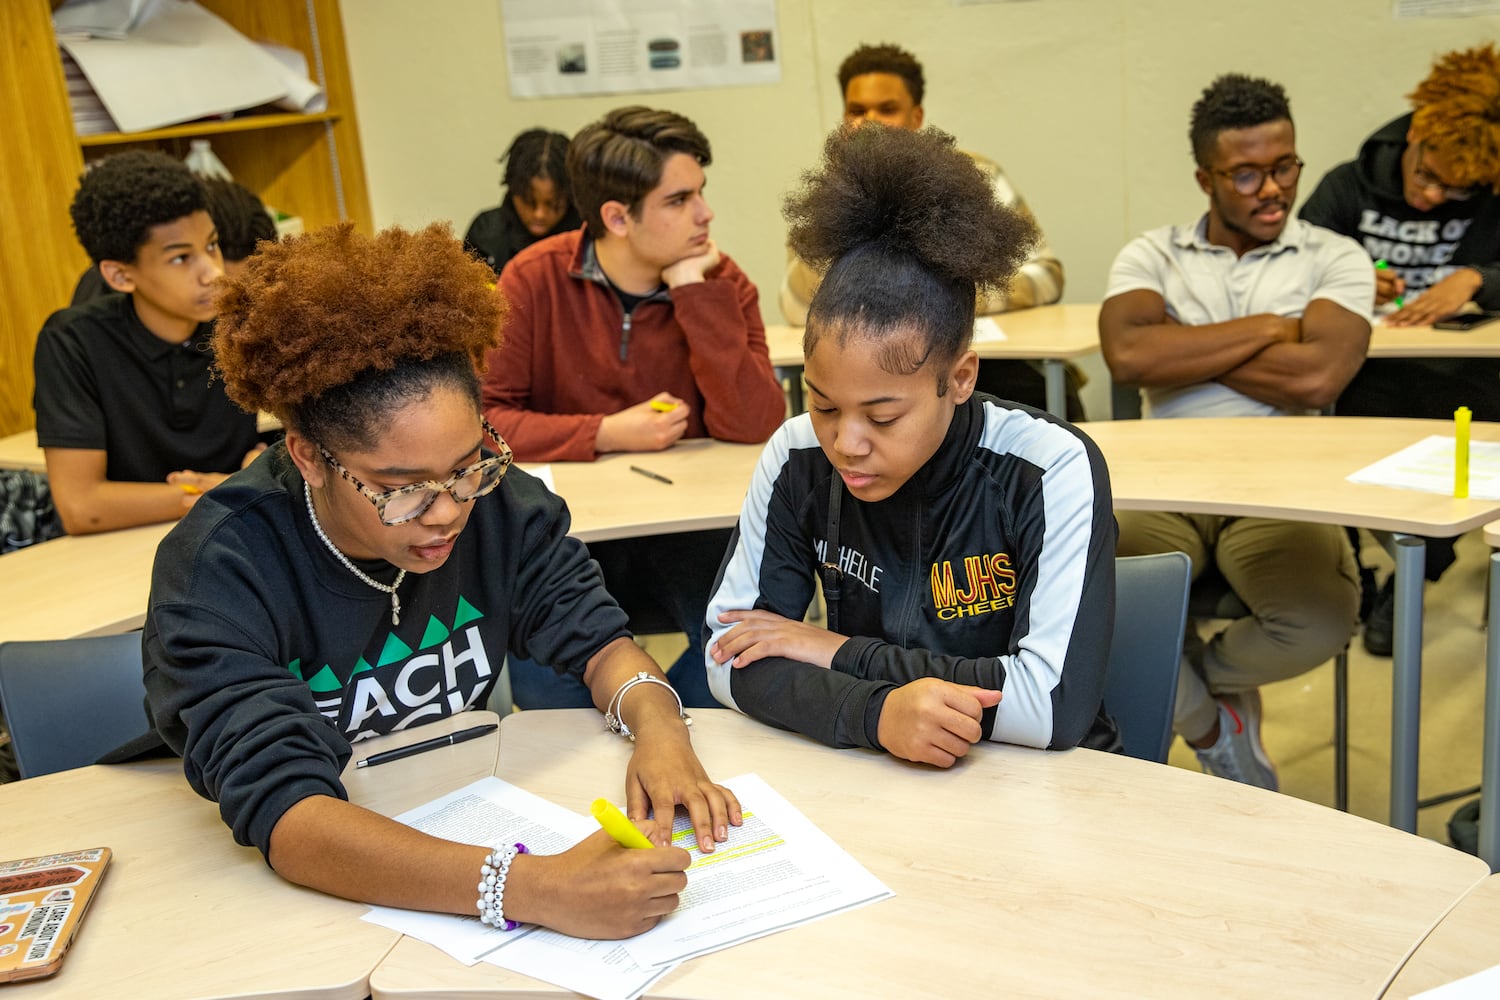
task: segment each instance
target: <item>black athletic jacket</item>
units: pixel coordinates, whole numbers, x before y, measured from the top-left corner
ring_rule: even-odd
[[[1096,446],[1077,429],[1035,409],[977,395],[958,409],[942,447],[908,483],[886,500],[868,504],[842,493],[839,562],[845,568],[838,631],[851,637],[834,657],[832,670],[777,657],[736,670],[706,658],[711,688],[719,701],[768,723],[803,733],[832,746],[880,748],[877,725],[885,697],[898,686],[926,675],[1004,691],[1004,699],[982,719],[986,738],[1039,747],[1114,746],[1118,736],[1100,707],[1113,620],[1116,529],[1106,466]],[[813,598],[816,572],[826,545],[830,481],[835,475],[805,414],[784,423],[762,454],[706,616],[714,639],[728,629],[716,617],[726,610],[758,608],[800,620]]]

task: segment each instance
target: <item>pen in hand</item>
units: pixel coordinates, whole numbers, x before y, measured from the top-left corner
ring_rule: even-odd
[[[1374,266],[1376,270],[1380,271],[1389,270],[1389,263],[1384,259],[1379,259],[1374,262]],[[1404,296],[1398,294],[1390,301],[1395,308],[1399,309],[1404,307]]]
[[[665,484],[673,485],[673,480],[667,477],[635,465],[630,465],[630,471]]]
[[[435,749],[479,738],[497,730],[498,724],[486,724],[376,754],[357,762],[356,767],[361,768],[383,764]]]

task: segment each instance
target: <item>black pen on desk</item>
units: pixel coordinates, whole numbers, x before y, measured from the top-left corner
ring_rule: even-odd
[[[673,485],[673,480],[667,477],[635,465],[628,466],[631,471],[665,484]]]
[[[448,746],[482,737],[498,729],[498,724],[486,724],[376,754],[357,762],[356,767],[361,768],[387,763],[430,750]]]

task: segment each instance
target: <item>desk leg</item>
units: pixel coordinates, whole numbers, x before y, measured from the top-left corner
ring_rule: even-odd
[[[1425,543],[1421,538],[1397,533],[1388,545],[1395,559],[1395,584],[1390,801],[1390,824],[1399,829],[1415,833],[1418,791],[1423,597],[1425,567]]]
[[[803,369],[801,365],[777,366],[776,371],[778,379],[784,382],[789,403],[791,417],[804,413],[803,381],[802,383]]]
[[[1066,392],[1066,363],[1058,359],[1045,359],[1043,363],[1045,386],[1046,411],[1061,419],[1067,419]]]
[[[1490,597],[1486,643],[1486,675],[1481,807],[1478,848],[1480,857],[1495,871],[1500,870],[1500,803],[1500,788],[1496,787],[1500,779],[1500,551],[1490,554],[1488,585]]]

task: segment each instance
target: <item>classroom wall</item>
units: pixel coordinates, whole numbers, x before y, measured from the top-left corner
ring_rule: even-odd
[[[1188,110],[1204,86],[1220,72],[1240,71],[1269,77],[1287,87],[1299,129],[1299,153],[1307,163],[1300,194],[1305,198],[1324,171],[1354,154],[1365,135],[1407,108],[1403,98],[1441,52],[1500,37],[1500,16],[1394,21],[1391,0],[1262,0],[1249,4],[1206,3],[1201,0],[1035,0],[958,6],[950,0],[778,0],[778,38],[783,80],[777,85],[579,98],[512,100],[506,76],[499,0],[344,0],[347,43],[376,225],[452,220],[460,235],[476,211],[499,203],[499,155],[515,132],[538,125],[571,133],[615,105],[639,103],[672,108],[695,120],[715,145],[707,196],[717,214],[713,235],[758,284],[766,322],[780,322],[776,298],[784,257],[780,199],[815,158],[823,135],[839,120],[840,95],[833,77],[842,58],[860,42],[896,41],[916,53],[927,69],[926,121],[956,135],[960,145],[998,160],[1031,205],[1067,270],[1066,302],[1098,301],[1114,254],[1123,242],[1145,228],[1193,219],[1204,210],[1186,139]],[[1094,416],[1107,416],[1107,374],[1094,358],[1085,403]]]

